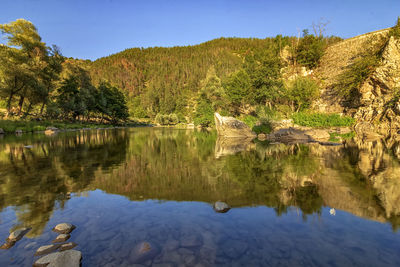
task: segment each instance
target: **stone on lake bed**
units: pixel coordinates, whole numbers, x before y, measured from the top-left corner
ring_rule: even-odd
[[[67,242],[69,243],[61,244],[61,245],[59,250],[62,251],[69,250],[77,246],[77,244],[73,242]]]
[[[82,254],[80,251],[74,250],[66,250],[68,251],[58,252],[52,253],[41,258],[36,261],[33,265],[35,267],[78,267],[80,266],[80,262],[82,258]]]
[[[181,237],[180,247],[189,248],[199,247],[203,245],[203,240],[201,236],[193,234],[188,234]]]
[[[221,213],[225,213],[230,210],[231,207],[226,203],[224,202],[218,201],[214,203],[213,207],[216,212]]]
[[[25,227],[20,229],[19,229],[12,232],[7,239],[7,241],[13,241],[15,242],[19,240],[27,233],[32,229],[30,228]]]
[[[52,241],[52,243],[57,243],[64,242],[70,238],[70,235],[68,234],[61,234],[57,236],[55,240]]]
[[[37,256],[47,254],[52,252],[58,249],[61,246],[58,244],[54,244],[50,245],[47,245],[39,247],[34,255]]]
[[[142,263],[154,258],[155,256],[159,254],[160,250],[158,247],[153,244],[151,244],[148,242],[141,242],[133,248],[130,255],[130,259],[131,263]]]
[[[63,234],[68,234],[73,231],[76,227],[73,225],[69,223],[61,223],[57,225],[53,228],[53,231]]]

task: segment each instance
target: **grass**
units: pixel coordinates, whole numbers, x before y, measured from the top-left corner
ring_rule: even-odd
[[[343,139],[350,139],[354,137],[355,137],[355,132],[352,132],[344,134],[336,133],[330,133],[330,137],[329,141],[334,142],[338,142],[341,140],[337,137],[341,137]]]
[[[45,131],[47,127],[51,126],[63,130],[71,129],[94,128],[107,128],[112,127],[115,125],[107,124],[84,123],[74,122],[76,123],[61,121],[40,121],[18,120],[0,120],[0,128],[2,128],[5,133],[15,133],[16,130],[21,130],[24,132],[28,132]],[[128,123],[123,126],[136,126],[141,124],[135,123]]]
[[[294,123],[302,126],[315,127],[350,127],[354,125],[355,121],[353,118],[346,116],[341,116],[338,114],[311,113],[300,112],[292,114],[292,118]]]

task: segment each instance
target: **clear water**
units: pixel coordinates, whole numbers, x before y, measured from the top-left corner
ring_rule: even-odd
[[[25,226],[33,227],[29,233],[8,250],[0,250],[0,266],[31,266],[37,258],[33,255],[39,246],[50,244],[57,234],[50,230],[58,223],[69,222],[77,226],[70,240],[78,244],[76,248],[83,253],[82,266],[400,266],[400,237],[397,230],[400,223],[400,146],[393,140],[366,142],[355,139],[343,146],[331,147],[316,145],[282,145],[218,139],[214,133],[169,129],[135,128],[112,130],[69,132],[48,137],[41,134],[3,137],[0,141],[0,238],[5,241],[10,231]],[[159,251],[145,261],[134,262],[134,247],[143,241],[148,242]],[[211,205],[219,200],[227,203],[233,208],[226,213],[216,213]]]

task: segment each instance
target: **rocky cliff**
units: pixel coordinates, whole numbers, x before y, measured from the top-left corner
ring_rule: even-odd
[[[371,132],[379,133],[386,136],[400,129],[400,105],[397,100],[400,86],[400,40],[393,37],[389,37],[389,28],[378,31],[362,35],[348,39],[328,47],[323,57],[322,57],[320,66],[315,70],[315,77],[320,81],[321,87],[321,98],[315,103],[315,107],[321,112],[329,112],[344,113],[352,116],[357,119],[357,123],[360,124],[359,130],[364,131],[367,129]],[[362,83],[357,92],[358,98],[353,100],[352,106],[347,104],[334,88],[339,79],[340,75],[347,71],[349,66],[357,60],[383,44],[382,51],[379,52],[380,57],[378,66],[372,72]]]

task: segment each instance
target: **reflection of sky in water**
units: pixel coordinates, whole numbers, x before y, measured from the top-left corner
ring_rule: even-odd
[[[237,144],[224,140],[217,140],[215,134],[165,129],[129,129],[59,134],[50,138],[41,135],[7,136],[0,142],[0,238],[6,239],[10,230],[20,226],[32,226],[33,230],[11,249],[0,251],[0,266],[32,266],[35,250],[40,246],[49,244],[57,235],[50,230],[59,222],[70,222],[77,226],[69,240],[78,243],[77,249],[83,252],[83,266],[122,266],[131,264],[133,247],[144,240],[161,249],[160,253],[146,265],[161,263],[176,266],[180,263],[188,265],[219,266],[301,265],[306,266],[400,266],[400,238],[395,229],[399,223],[399,164],[395,154],[387,150],[384,143],[357,143],[357,139],[341,147],[324,147],[316,145],[271,146],[261,143]],[[225,201],[233,207],[228,213],[221,214],[213,212],[212,203],[218,200]],[[33,144],[32,149],[23,149],[25,144]],[[71,200],[66,196],[66,192],[73,192]]]
[[[400,262],[398,251],[400,247],[399,235],[393,233],[389,225],[362,219],[345,212],[337,211],[336,216],[330,216],[328,207],[322,209],[321,215],[308,216],[306,221],[299,215],[295,208],[291,208],[289,212],[279,217],[273,209],[261,206],[240,208],[235,208],[224,214],[215,213],[210,204],[199,202],[183,202],[148,200],[140,202],[131,201],[124,197],[106,194],[99,190],[89,192],[88,197],[72,197],[63,210],[57,210],[46,226],[43,235],[34,239],[25,238],[18,242],[12,250],[0,252],[0,266],[6,266],[12,262],[17,266],[31,266],[34,252],[38,246],[50,243],[57,235],[50,230],[55,225],[66,220],[78,226],[73,232],[70,240],[79,244],[77,248],[83,252],[83,266],[100,266],[109,262],[121,266],[128,265],[132,248],[141,241],[146,241],[165,249],[154,259],[154,263],[163,262],[185,261],[191,252],[195,257],[195,262],[207,265],[231,265],[235,263],[251,266],[284,264],[293,266],[298,265],[310,266],[317,265],[349,266],[353,265],[364,266],[398,266]],[[2,222],[0,229],[1,236],[7,236],[8,229],[15,219],[12,210],[8,209],[1,214]],[[172,251],[167,251],[174,242],[180,243],[193,235],[200,241],[199,246],[184,250],[178,247]]]

